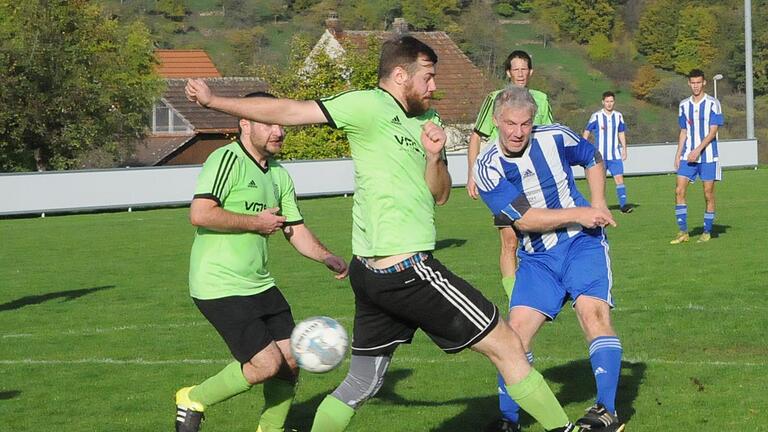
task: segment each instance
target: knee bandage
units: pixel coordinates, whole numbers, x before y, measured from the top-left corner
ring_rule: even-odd
[[[384,376],[389,366],[391,359],[391,355],[379,356],[374,357],[353,355],[351,358],[350,369],[345,379],[331,395],[354,409],[358,408],[367,400],[378,392],[382,385],[384,380]]]

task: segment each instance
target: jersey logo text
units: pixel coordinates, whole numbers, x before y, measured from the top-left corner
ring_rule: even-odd
[[[249,188],[258,188],[258,186],[255,182],[254,180],[251,180],[248,185]]]
[[[249,211],[260,212],[266,209],[266,204],[255,202],[251,202],[245,201],[245,209]]]
[[[399,116],[396,115],[391,121],[391,123],[397,125],[401,125],[400,118],[399,120]]]
[[[415,151],[423,156],[424,156],[424,151],[420,144],[408,137],[403,137],[395,135],[394,137],[399,144],[406,150],[411,150]]]

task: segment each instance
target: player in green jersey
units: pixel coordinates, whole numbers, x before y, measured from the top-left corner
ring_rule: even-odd
[[[190,293],[196,305],[226,342],[235,360],[217,374],[195,386],[183,388],[176,393],[176,432],[198,432],[205,408],[248,390],[254,385],[262,383],[265,402],[257,432],[281,432],[293,398],[298,368],[289,348],[289,338],[294,324],[289,305],[278,289],[267,268],[269,235],[280,231],[297,251],[308,258],[323,263],[341,279],[347,275],[346,262],[326,249],[305,225],[296,201],[293,183],[288,173],[273,157],[281,148],[285,134],[282,126],[257,122],[240,118],[240,139],[213,152],[203,165],[190,209],[190,221],[197,228],[191,254],[189,279]],[[260,92],[247,95],[246,99],[269,99],[275,96]]]
[[[316,101],[235,99],[214,95],[202,80],[189,80],[186,89],[187,97],[203,106],[257,121],[289,125],[326,124],[346,132],[355,166],[355,190],[352,221],[353,258],[350,265],[350,280],[355,296],[355,318],[350,369],[344,381],[319,406],[311,432],[336,432],[345,430],[356,410],[379,389],[396,348],[401,344],[410,342],[419,327],[446,353],[456,353],[468,347],[487,356],[504,376],[509,391],[524,408],[548,430],[573,430],[566,415],[540,374],[528,365],[519,338],[499,316],[498,309],[477,290],[442,265],[431,253],[435,245],[434,209],[448,200],[451,184],[444,155],[445,136],[438,114],[429,107],[434,90],[437,56],[429,46],[410,36],[384,41],[379,64],[379,86],[374,90],[352,91]]]
[[[473,175],[473,168],[480,149],[481,138],[492,139],[498,135],[498,130],[493,121],[493,104],[496,97],[502,90],[497,90],[488,94],[482,105],[469,141],[468,154],[468,167],[467,192],[474,200],[479,197],[478,190]],[[501,246],[499,260],[500,270],[502,277],[502,284],[508,297],[514,284],[514,277],[517,266],[516,254],[518,242],[513,229],[508,228],[499,228]],[[533,73],[532,59],[528,53],[519,49],[509,54],[505,62],[505,72],[511,84],[527,88],[528,82]],[[553,124],[553,118],[547,95],[543,92],[532,89],[528,89],[538,107],[534,120],[534,125],[546,125]]]

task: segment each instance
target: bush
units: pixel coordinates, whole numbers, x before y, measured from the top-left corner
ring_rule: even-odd
[[[611,42],[606,35],[599,33],[592,36],[589,40],[586,49],[587,53],[591,60],[600,62],[610,59],[613,51],[613,47]]]
[[[631,85],[632,94],[639,99],[648,99],[649,94],[654,87],[658,84],[660,79],[654,67],[647,64],[640,67]]]
[[[660,106],[672,108],[677,107],[680,101],[690,96],[690,91],[684,79],[678,76],[679,77],[664,78],[655,86],[650,90],[647,97],[648,101]]]

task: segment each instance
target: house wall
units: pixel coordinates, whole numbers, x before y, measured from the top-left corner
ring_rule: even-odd
[[[177,154],[175,154],[162,165],[191,165],[202,164],[212,152],[224,145],[229,144],[232,140],[223,135],[216,135],[214,136],[199,136],[198,140],[186,147]]]

